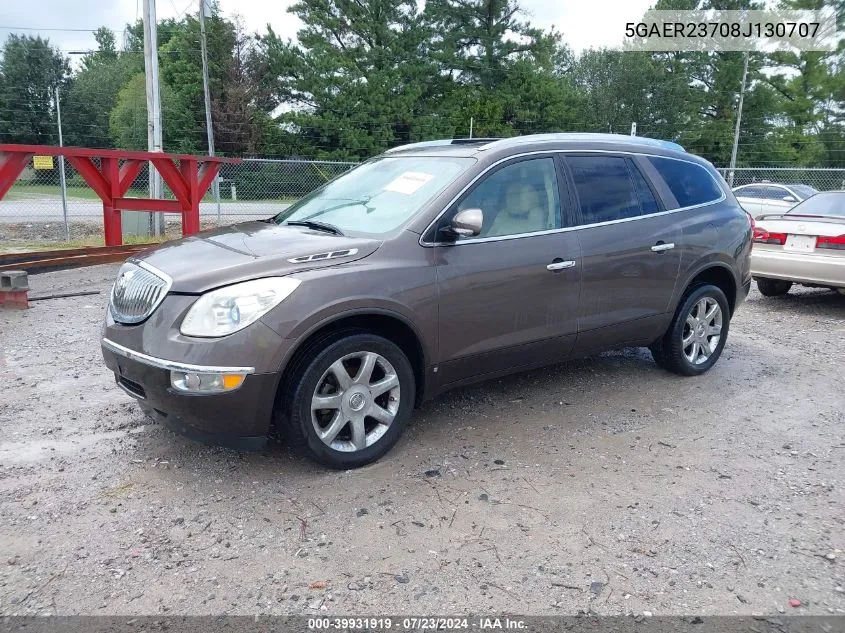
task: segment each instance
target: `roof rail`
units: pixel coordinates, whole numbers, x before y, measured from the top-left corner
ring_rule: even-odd
[[[509,145],[544,142],[577,141],[587,141],[594,142],[642,144],[685,152],[685,148],[675,142],[638,136],[631,136],[618,134],[596,133],[566,132],[568,133],[556,133],[536,134],[499,139],[479,149],[487,149],[493,146],[500,147]]]
[[[399,146],[388,149],[385,153],[392,153],[409,149],[455,145],[484,144],[490,143],[502,139],[496,138],[459,138],[457,139],[444,139],[418,142]]]

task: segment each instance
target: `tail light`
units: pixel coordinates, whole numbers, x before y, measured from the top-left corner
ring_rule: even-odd
[[[818,236],[816,242],[816,248],[825,249],[845,250],[845,235],[841,235],[839,236]]]
[[[755,226],[753,233],[753,242],[769,244],[784,245],[787,239],[787,234],[783,233],[773,233],[769,232],[764,229]]]

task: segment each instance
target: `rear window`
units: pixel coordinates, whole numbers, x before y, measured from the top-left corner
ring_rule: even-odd
[[[715,180],[704,167],[690,162],[653,156],[649,156],[648,159],[664,180],[677,201],[679,207],[688,207],[713,202],[722,198],[723,192]]]
[[[639,197],[626,159],[618,157],[598,156],[568,156],[566,160],[570,168],[578,197],[584,224],[594,224],[636,217],[642,214]]]
[[[813,215],[829,217],[845,217],[845,193],[841,192],[826,192],[819,193],[796,205],[786,212],[787,215]]]

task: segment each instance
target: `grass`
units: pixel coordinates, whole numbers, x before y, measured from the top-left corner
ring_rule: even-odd
[[[66,241],[56,242],[34,241],[29,242],[25,241],[2,244],[0,244],[0,253],[6,253],[53,250],[104,246],[103,236],[99,235],[92,235],[87,237]],[[151,243],[161,243],[173,238],[164,237],[134,236],[123,236],[123,244],[127,245]]]
[[[4,200],[25,200],[33,195],[50,196],[61,197],[61,191],[59,186],[55,185],[31,184],[19,182],[12,186],[4,198]],[[67,197],[70,199],[89,199],[100,200],[95,192],[87,187],[83,188],[79,187],[67,187]]]

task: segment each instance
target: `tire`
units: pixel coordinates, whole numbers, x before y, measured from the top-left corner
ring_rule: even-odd
[[[728,335],[730,320],[729,305],[723,291],[715,285],[706,284],[697,286],[689,290],[681,302],[669,327],[663,337],[650,347],[653,358],[658,365],[670,372],[684,376],[696,376],[704,373],[712,367],[721,355]],[[705,319],[699,321],[701,306],[706,306]],[[713,328],[719,325],[718,340]],[[718,311],[710,312],[714,306],[718,306]]]
[[[410,418],[415,399],[415,376],[407,356],[397,345],[385,338],[371,333],[347,331],[317,341],[301,355],[294,365],[288,387],[284,390],[277,408],[281,429],[294,449],[321,464],[336,469],[357,468],[377,460],[386,454],[398,440]],[[370,379],[366,380],[360,371],[370,359]],[[312,412],[312,403],[318,396],[324,406]],[[318,433],[318,429],[327,436],[325,442]]]
[[[793,284],[792,282],[765,278],[756,278],[755,280],[759,291],[763,295],[767,297],[781,296],[787,294],[791,288]]]

